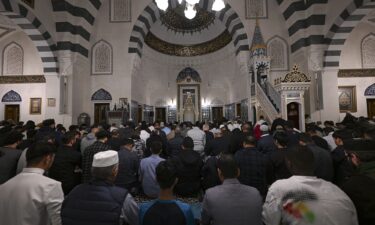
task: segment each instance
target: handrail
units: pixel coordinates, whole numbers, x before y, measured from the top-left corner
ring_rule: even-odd
[[[256,84],[257,94],[257,98],[259,102],[264,110],[263,110],[266,114],[269,120],[272,121],[277,118],[278,112],[275,107],[270,100],[270,99],[266,94],[263,89],[260,85],[259,83]]]
[[[280,93],[276,91],[274,87],[267,81],[266,83],[267,87],[267,91],[269,92],[266,93],[271,99],[275,105],[278,111],[279,109],[280,111],[281,103],[281,97]]]

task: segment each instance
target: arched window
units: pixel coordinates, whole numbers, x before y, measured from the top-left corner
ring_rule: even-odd
[[[362,58],[362,64],[363,68],[375,68],[375,36],[374,34],[370,34],[363,38],[361,46]]]
[[[97,75],[108,75],[112,74],[112,60],[113,62],[112,46],[107,42],[103,40],[101,40],[94,45],[92,49],[92,74]]]
[[[274,37],[268,41],[267,45],[267,49],[268,55],[271,59],[271,70],[278,71],[288,70],[288,52],[287,43],[281,38],[277,36]]]
[[[102,89],[100,89],[93,94],[91,98],[92,101],[111,101],[112,99],[112,97],[110,93],[104,89],[100,88]]]
[[[3,55],[3,75],[23,75],[23,70],[24,54],[23,50],[21,46],[14,42],[12,42],[4,48]]]
[[[21,102],[22,100],[21,96],[16,92],[12,90],[8,92],[2,97],[2,102]]]

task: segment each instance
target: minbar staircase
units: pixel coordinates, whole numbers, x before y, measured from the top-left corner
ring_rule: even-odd
[[[264,112],[267,115],[265,115],[269,121],[271,121],[275,120],[280,112],[281,101],[281,97],[280,95],[268,81],[267,81],[265,85],[262,86],[258,83],[256,83],[256,87],[257,99]]]

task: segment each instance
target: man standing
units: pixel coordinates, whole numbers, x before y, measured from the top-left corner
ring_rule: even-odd
[[[209,189],[206,192],[202,205],[202,225],[230,225],[234,224],[239,225],[248,225],[246,224],[262,225],[261,215],[262,207],[262,199],[259,193],[255,188],[240,184],[240,183],[237,179],[240,173],[233,156],[223,154],[218,161],[218,170],[219,176],[223,184]]]
[[[168,151],[172,157],[177,156],[182,149],[181,144],[182,146],[183,139],[184,139],[181,134],[181,130],[180,127],[177,126],[174,130],[175,136],[171,139],[168,142]]]
[[[22,140],[23,136],[22,134],[16,131],[12,131],[5,135],[4,134],[4,138],[3,147],[0,147],[0,185],[4,183],[16,175],[18,161],[22,153],[22,151],[17,149],[18,144],[20,144]]]
[[[344,225],[358,225],[356,210],[352,202],[347,195],[336,186],[331,183],[318,178],[314,177],[314,154],[305,147],[301,147],[295,151],[288,152],[286,158],[288,167],[293,175],[291,178],[277,181],[270,187],[263,209],[263,220],[265,224],[270,225],[288,224],[301,225],[333,225],[337,224]]]
[[[196,126],[193,126],[193,128],[187,132],[187,136],[192,138],[192,139],[194,143],[194,148],[193,150],[197,152],[202,156],[205,148],[206,140],[206,136],[205,132],[202,131],[199,126],[199,122],[197,122]]]
[[[108,141],[110,136],[108,132],[104,130],[102,130],[96,133],[96,137],[97,141],[93,144],[91,146],[87,147],[83,155],[82,164],[82,182],[85,183],[89,182],[91,179],[91,169],[94,155],[99,152],[104,151],[110,150],[111,147],[107,144]]]
[[[265,178],[266,172],[266,165],[265,156],[257,150],[256,145],[256,139],[251,136],[247,136],[243,142],[243,149],[239,151],[235,154],[235,159],[239,168],[241,172],[238,179],[242,184],[254,187],[258,189],[262,196],[265,196],[266,192],[266,182]]]
[[[43,174],[50,168],[53,162],[56,149],[52,144],[36,144],[29,148],[26,155],[27,163],[27,167],[19,174],[4,184],[0,186],[0,218],[1,224],[8,225],[60,225],[61,223],[60,211],[62,202],[64,197],[60,182],[54,180],[44,176]]]
[[[138,191],[139,187],[138,175],[139,167],[139,159],[137,153],[132,150],[134,146],[134,140],[126,138],[122,140],[121,146],[119,152],[118,151],[119,163],[118,174],[115,181],[115,185],[126,189],[135,195]]]
[[[75,188],[67,197],[63,203],[61,214],[63,225],[81,225],[86,224],[109,225],[121,225],[124,223],[131,225],[138,225],[138,207],[132,196],[125,189],[114,186],[114,181],[118,173],[118,165],[119,161],[118,154],[116,151],[109,150],[95,154],[92,166],[92,175],[93,179],[90,183],[82,184]]]
[[[84,137],[82,138],[80,146],[81,154],[84,155],[84,153],[87,147],[95,143],[97,139],[96,138],[96,133],[99,132],[99,128],[98,125],[93,125],[91,128],[91,132]]]
[[[149,203],[142,204],[140,208],[139,219],[140,217],[140,225],[195,225],[194,217],[191,208],[188,204],[178,201],[173,194],[174,187],[177,182],[177,175],[174,168],[172,164],[171,164],[166,161],[162,161],[156,168],[156,177],[157,181],[161,188],[158,199]]]
[[[76,185],[80,184],[81,178],[81,172],[79,172],[81,165],[81,154],[75,150],[74,146],[76,142],[76,132],[67,132],[62,138],[62,142],[63,146],[60,146],[55,156],[54,162],[49,172],[49,177],[61,182],[64,193],[66,196]]]
[[[205,147],[205,155],[208,156],[216,156],[220,154],[221,153],[228,153],[230,149],[230,143],[228,138],[224,137],[221,129],[215,129],[213,132],[215,136],[215,138],[210,141]]]
[[[261,125],[260,127],[261,135],[257,146],[258,150],[259,151],[264,154],[267,155],[271,154],[272,152],[276,150],[276,147],[273,138],[269,133],[269,127],[266,125]]]
[[[160,189],[156,179],[156,173],[155,171],[157,166],[160,162],[166,160],[159,156],[162,150],[162,143],[159,141],[155,141],[151,143],[151,149],[152,155],[148,157],[141,160],[139,172],[139,178],[142,184],[143,190],[144,192],[148,197],[155,198],[158,196]]]

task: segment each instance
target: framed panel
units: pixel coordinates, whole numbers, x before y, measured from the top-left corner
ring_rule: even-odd
[[[33,115],[39,115],[41,114],[42,104],[42,99],[40,98],[30,98],[30,114]]]
[[[339,86],[338,90],[339,104],[339,108],[341,113],[352,112],[357,112],[357,106],[356,91],[356,87],[354,86]]]
[[[47,106],[50,107],[55,107],[56,105],[56,99],[54,98],[48,98],[47,101]]]
[[[110,16],[109,14],[110,22],[112,23],[127,22],[131,22],[131,0],[110,0]]]
[[[245,11],[246,19],[257,19],[255,18],[262,19],[267,19],[268,17],[268,5],[267,0],[245,0]]]

